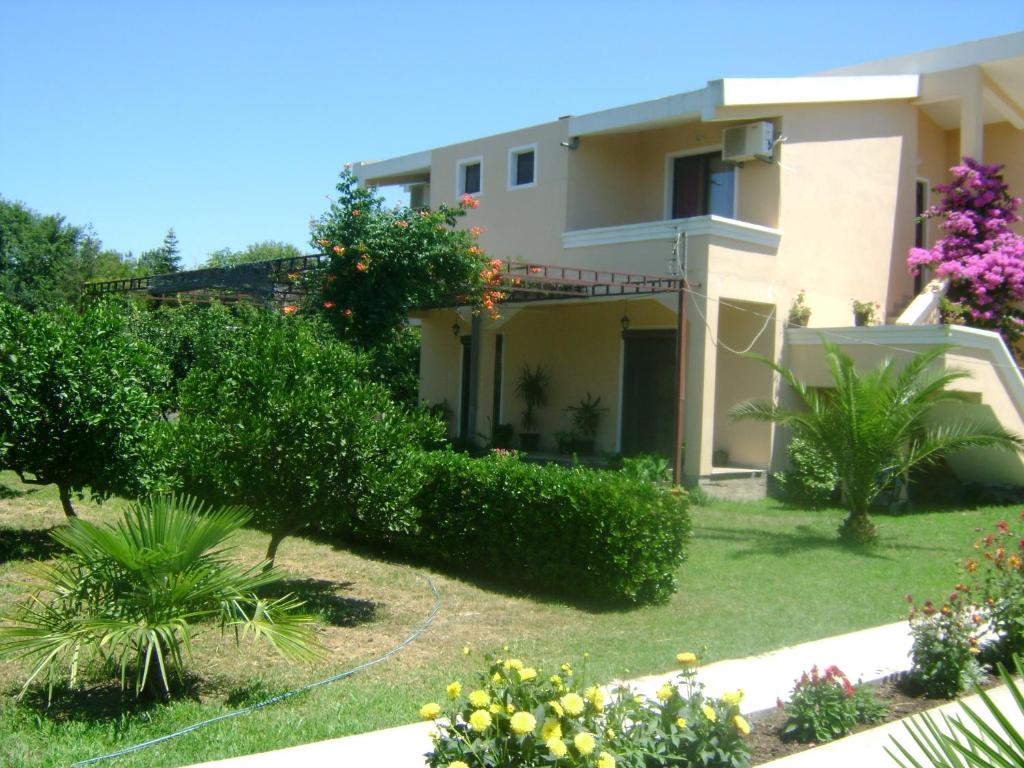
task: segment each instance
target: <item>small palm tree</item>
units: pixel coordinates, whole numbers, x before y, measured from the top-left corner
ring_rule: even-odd
[[[788,426],[796,435],[811,442],[836,462],[840,489],[850,514],[839,529],[842,539],[863,543],[875,538],[875,528],[867,513],[878,494],[897,478],[906,476],[911,470],[962,450],[985,447],[1019,451],[1024,445],[1024,439],[999,427],[966,420],[939,423],[929,418],[941,403],[963,401],[967,394],[948,389],[949,385],[970,375],[966,371],[944,370],[931,364],[952,347],[942,346],[917,355],[903,367],[890,358],[868,372],[857,371],[851,358],[833,344],[823,341],[826,360],[835,387],[828,389],[813,388],[798,379],[793,372],[767,358],[756,356],[780,374],[801,401],[803,409],[787,409],[766,400],[749,400],[731,408],[733,418],[766,421]]]
[[[74,688],[83,667],[98,660],[126,687],[129,676],[134,677],[134,691],[169,694],[169,671],[181,680],[192,637],[202,628],[218,626],[221,631],[232,630],[237,642],[249,634],[267,639],[283,656],[302,661],[317,656],[311,617],[297,612],[303,603],[291,596],[266,600],[257,591],[281,578],[276,570],[264,570],[263,562],[248,568],[232,562],[223,542],[249,520],[248,512],[238,506],[209,511],[193,499],[164,497],[130,505],[116,524],[97,525],[75,518],[50,535],[68,550],[51,564],[35,563],[32,573],[36,590],[0,627],[0,657],[31,659],[33,666],[23,691],[36,679],[46,679],[50,690],[63,677]]]

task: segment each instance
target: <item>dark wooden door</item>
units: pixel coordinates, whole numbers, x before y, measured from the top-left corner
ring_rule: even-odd
[[[624,358],[622,424],[622,454],[655,453],[671,459],[673,454],[675,383],[675,331],[632,331],[624,333]]]

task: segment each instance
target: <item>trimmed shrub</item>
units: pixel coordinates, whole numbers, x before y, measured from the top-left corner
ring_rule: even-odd
[[[788,452],[791,468],[788,472],[778,473],[775,478],[782,496],[788,501],[802,506],[819,507],[828,505],[836,501],[839,478],[835,462],[808,440],[795,436],[788,447]]]
[[[648,482],[616,472],[524,463],[513,455],[494,454],[481,460],[450,451],[422,453],[420,465],[421,485],[411,498],[417,519],[417,533],[394,540],[397,547],[416,557],[478,576],[527,587],[532,590],[606,604],[634,604],[663,602],[674,592],[676,571],[684,558],[684,545],[691,531],[687,497],[683,493],[655,488]]]

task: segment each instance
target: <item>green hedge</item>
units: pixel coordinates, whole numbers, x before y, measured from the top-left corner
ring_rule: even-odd
[[[526,587],[537,592],[606,605],[637,604],[663,602],[674,592],[676,573],[685,556],[683,550],[691,529],[686,493],[668,491],[618,472],[533,464],[497,454],[480,459],[446,450],[421,454],[419,489],[412,497],[418,533],[392,540],[392,545],[423,560],[489,580]]]

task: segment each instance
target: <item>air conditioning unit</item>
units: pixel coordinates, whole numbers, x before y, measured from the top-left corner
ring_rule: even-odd
[[[429,182],[417,182],[405,185],[405,189],[410,195],[410,207],[418,210],[430,207],[430,186]]]
[[[723,129],[723,143],[722,158],[723,162],[740,163],[755,159],[759,159],[768,162],[772,160],[774,136],[774,125],[766,120],[753,123]]]

